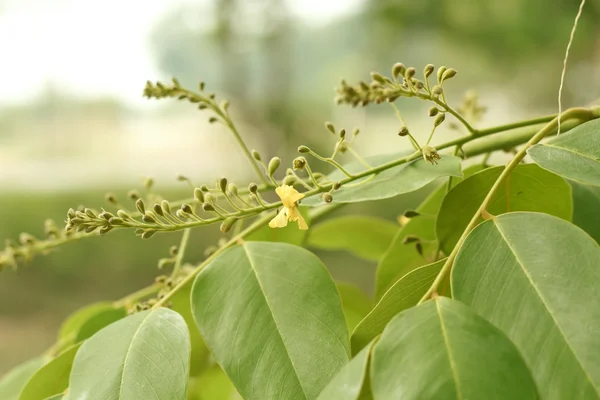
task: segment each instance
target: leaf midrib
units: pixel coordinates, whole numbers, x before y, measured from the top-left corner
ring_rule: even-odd
[[[439,298],[434,300],[436,307],[436,312],[439,318],[441,330],[444,341],[446,347],[451,371],[454,379],[457,398],[459,400],[461,400],[463,397],[460,389],[458,376],[456,363],[455,363],[449,340],[445,327],[443,320],[440,302],[441,302]]]
[[[550,311],[550,308],[536,285],[526,269],[524,263],[520,260],[516,251],[511,245],[501,228],[496,218],[494,218],[493,223],[496,228],[517,262],[531,286],[538,296],[548,315],[549,315],[568,348],[580,367],[584,375],[587,379],[591,386],[600,398],[600,390],[596,386],[589,375],[583,364],[579,358],[577,353],[575,352],[558,322]]]

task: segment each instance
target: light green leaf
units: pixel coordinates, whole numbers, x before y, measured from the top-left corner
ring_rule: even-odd
[[[243,397],[249,399],[314,399],[340,368],[348,362],[349,345],[348,331],[335,285],[325,267],[316,256],[302,248],[282,243],[247,242],[229,249],[207,265],[197,277],[192,290],[192,310],[197,324],[210,350]]]
[[[82,343],[80,343],[70,347],[38,370],[31,378],[23,389],[19,398],[21,400],[38,400],[53,396],[64,392],[69,387],[69,376],[75,355]]]
[[[77,310],[66,319],[62,324],[59,330],[58,338],[59,340],[64,339],[70,336],[74,338],[76,337],[83,324],[91,318],[101,312],[114,309],[112,303],[106,302],[97,303],[91,304]]]
[[[573,204],[573,223],[583,229],[600,244],[600,187],[587,185],[572,181],[568,181],[572,188]]]
[[[525,164],[515,168],[506,182],[487,208],[488,213],[496,215],[512,211],[535,211],[547,213],[568,220],[572,217],[572,206],[571,189],[564,179],[540,168],[534,164]],[[493,167],[477,173],[466,179],[450,191],[443,201],[436,224],[436,233],[442,249],[447,255],[451,252],[465,229],[502,171],[505,167]]]
[[[534,376],[543,399],[598,399],[600,395],[600,363],[598,357],[600,353],[600,303],[598,297],[600,282],[600,246],[578,227],[552,216],[536,213],[509,213],[484,222],[470,233],[458,254],[451,273],[453,295],[501,329],[518,347]]]
[[[81,325],[75,338],[75,343],[88,339],[101,329],[127,316],[127,313],[124,307],[113,307],[99,310]]]
[[[192,314],[190,301],[191,291],[193,285],[193,281],[190,281],[173,295],[171,299],[172,304],[171,309],[181,315],[184,319],[190,332],[191,353],[190,360],[190,376],[196,376],[206,368],[208,364],[210,355],[205,343],[196,327],[194,319]]]
[[[189,372],[190,338],[184,319],[174,311],[164,308],[149,310],[128,316],[102,329],[84,343],[77,353],[73,365],[70,378],[69,399],[95,400],[155,399],[184,400]]]
[[[371,343],[360,352],[347,364],[341,369],[320,394],[317,400],[358,400],[365,381],[367,376],[369,360],[373,343]]]
[[[191,379],[188,389],[187,400],[242,400],[242,398],[237,392],[233,384],[218,365],[216,365],[204,370],[198,377]]]
[[[246,237],[245,241],[255,241],[276,242],[287,243],[300,246],[304,243],[306,237],[309,231],[298,229],[297,223],[289,223],[286,227],[274,229],[266,225]],[[298,207],[300,212],[309,226],[310,226],[310,219],[308,211],[308,207]]]
[[[446,259],[414,269],[394,283],[392,287],[385,293],[375,307],[370,312],[356,327],[351,336],[351,343],[352,353],[355,354],[363,348],[376,337],[382,333],[385,327],[392,318],[400,312],[416,305],[426,292],[434,281]]]
[[[375,298],[379,299],[396,281],[414,269],[418,267],[434,261],[437,257],[438,244],[435,235],[435,220],[447,191],[447,183],[443,183],[427,197],[417,209],[421,215],[412,219],[404,226],[399,229],[386,252],[380,260],[376,274]],[[468,167],[464,171],[464,179],[485,168],[479,164]],[[416,243],[404,244],[405,239],[410,236],[418,237],[421,241],[422,254],[417,249]],[[452,181],[452,188],[463,180],[455,177]]]
[[[49,397],[43,400],[59,400],[63,399],[67,400],[66,399],[62,393],[60,394],[59,394]]]
[[[351,332],[358,323],[369,313],[372,308],[373,304],[372,300],[356,286],[352,284],[337,282],[336,285],[340,296],[345,317],[349,332]]]
[[[541,167],[571,180],[590,185],[600,186],[600,120],[596,119],[585,123],[565,133],[561,134],[542,144],[535,145],[526,151],[536,163]]]
[[[437,165],[431,165],[420,158],[414,161],[393,167],[378,174],[369,176],[347,184],[333,194],[333,203],[351,203],[385,199],[417,190],[438,178],[446,176],[462,177],[461,166],[461,158],[454,156],[444,155]],[[382,165],[402,157],[402,154],[388,154],[368,157],[367,162],[374,167]],[[314,196],[301,201],[303,205],[313,206],[325,204],[320,196]],[[357,173],[366,169],[360,162],[353,162],[344,167],[351,173]],[[328,176],[333,181],[338,181],[346,177],[342,172],[336,171]]]
[[[343,216],[337,218],[331,219],[317,225],[311,229],[308,239],[308,246],[319,249],[328,250],[346,250],[362,258],[369,260],[378,260],[386,250],[391,242],[399,226],[395,224],[380,218],[361,216]]]
[[[375,400],[473,399],[498,400],[517,399],[522,400],[537,399],[536,388],[530,373],[516,348],[501,331],[459,302],[443,297],[438,298],[401,312],[388,325],[373,350],[371,366],[371,387]]]
[[[34,375],[36,371],[44,365],[47,360],[45,358],[39,357],[27,361],[14,368],[5,375],[0,381],[0,398],[3,400],[15,400],[19,399],[20,394],[30,378]]]

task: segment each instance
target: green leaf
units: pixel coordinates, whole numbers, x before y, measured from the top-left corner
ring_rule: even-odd
[[[59,400],[63,399],[67,400],[67,399],[62,393],[60,394],[59,394],[49,397],[43,400]]]
[[[188,388],[188,400],[242,400],[242,398],[237,392],[233,384],[218,365],[215,365],[210,368],[205,370],[197,377],[190,381],[190,384]]]
[[[317,400],[358,400],[365,381],[367,376],[368,365],[372,347],[372,342],[360,352],[347,364],[341,369],[320,394]]]
[[[81,325],[74,340],[75,343],[88,339],[103,328],[127,316],[127,313],[124,307],[113,307],[99,310]]]
[[[600,188],[595,186],[586,185],[572,181],[568,181],[572,188],[573,204],[573,223],[583,229],[600,244],[600,212]]]
[[[3,400],[17,400],[28,381],[35,373],[39,369],[46,363],[47,359],[39,357],[27,361],[14,368],[5,375],[0,382],[0,398]]]
[[[543,399],[597,399],[600,395],[600,363],[597,358],[600,353],[600,303],[598,299],[600,252],[598,244],[579,228],[558,218],[538,213],[509,213],[484,222],[470,233],[458,254],[453,267],[451,276],[453,295],[505,332],[519,349],[533,374]]]
[[[427,197],[417,209],[421,216],[410,219],[408,223],[399,229],[388,249],[380,260],[376,274],[376,281],[375,296],[378,300],[396,281],[409,272],[418,267],[434,261],[437,257],[438,244],[435,235],[435,220],[447,191],[447,183],[443,183]],[[483,169],[484,165],[478,164],[464,169],[464,179]],[[417,237],[421,240],[422,255],[418,250],[416,243],[404,244],[405,239],[410,236]],[[463,180],[455,177],[452,181],[452,188]]]
[[[536,388],[530,373],[516,348],[501,331],[459,302],[443,297],[438,297],[419,306],[401,312],[388,325],[374,348],[371,365],[371,389],[376,400],[471,399],[501,400],[514,399],[524,400],[537,398]]]
[[[336,284],[341,300],[345,318],[350,333],[358,323],[369,313],[372,308],[373,304],[372,300],[356,286],[352,284],[337,282]]]
[[[31,378],[23,389],[19,398],[21,400],[38,400],[53,396],[58,394],[62,394],[69,386],[69,377],[74,358],[81,344],[80,343],[70,347],[38,370]]]
[[[209,352],[199,332],[196,328],[194,319],[192,314],[190,301],[191,291],[193,284],[192,280],[175,293],[171,299],[172,304],[171,309],[181,315],[184,319],[190,332],[191,353],[190,360],[190,376],[196,376],[207,367],[209,360]]]
[[[347,363],[349,350],[348,331],[335,285],[325,267],[316,256],[302,248],[282,243],[247,242],[227,250],[206,266],[196,279],[192,291],[192,310],[197,324],[211,352],[244,398],[265,400],[274,399],[314,399],[340,368]]]
[[[416,305],[426,292],[434,281],[446,259],[414,269],[393,284],[393,286],[383,295],[381,299],[365,318],[356,326],[351,336],[351,343],[352,353],[355,354],[362,349],[376,337],[382,333],[385,327],[392,318],[400,312]]]
[[[395,224],[380,218],[357,216],[344,216],[328,220],[313,227],[310,232],[308,239],[308,246],[319,249],[328,250],[346,250],[362,258],[369,260],[378,260],[386,250],[391,242],[397,230],[398,226]]]
[[[128,316],[102,329],[84,343],[77,353],[73,365],[70,378],[69,398],[90,400],[99,399],[103,400],[146,399],[185,399],[189,371],[190,339],[188,330],[184,320],[180,315],[170,309],[161,308],[154,310],[149,310]]]
[[[62,324],[59,330],[58,339],[60,340],[71,336],[75,338],[82,325],[91,318],[101,312],[114,309],[112,303],[106,302],[97,303],[91,304],[77,310],[66,319]]]
[[[535,162],[541,167],[571,180],[590,185],[600,186],[600,120],[596,119],[585,123],[567,132],[555,137],[545,143],[535,145],[526,151]]]
[[[534,164],[527,164],[516,167],[506,182],[487,208],[488,213],[496,215],[512,211],[535,211],[547,213],[568,220],[572,217],[572,206],[571,189],[564,179],[540,168]],[[451,252],[465,229],[502,171],[505,167],[500,166],[484,170],[466,179],[450,191],[443,201],[436,225],[436,233],[442,249],[447,255]]]
[[[298,225],[295,223],[289,223],[286,227],[274,229],[266,225],[246,237],[245,241],[255,241],[276,242],[287,243],[300,246],[304,243],[306,237],[309,231],[298,229]],[[300,212],[309,226],[310,226],[310,219],[307,207],[298,207]]]
[[[461,166],[461,158],[454,156],[444,155],[436,166],[427,163],[421,158],[408,163],[402,164],[386,170],[378,174],[369,176],[347,184],[333,194],[333,203],[351,203],[386,199],[417,190],[438,178],[448,176],[462,177]],[[382,165],[402,157],[402,154],[385,154],[366,158],[367,162],[374,167]],[[367,169],[360,162],[354,162],[343,166],[351,173],[358,173]],[[302,200],[302,205],[313,206],[326,204],[319,195]],[[338,181],[346,177],[341,171],[337,170],[328,176],[333,181]]]

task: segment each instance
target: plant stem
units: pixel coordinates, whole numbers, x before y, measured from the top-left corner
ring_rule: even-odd
[[[180,244],[177,250],[177,253],[172,273],[172,276],[175,277],[179,271],[184,257],[185,253],[189,240],[191,230],[192,229],[188,228],[183,231],[183,233]]]
[[[445,277],[450,271],[457,254],[471,230],[479,224],[481,214],[484,212],[514,168],[516,168],[526,155],[526,151],[533,145],[538,143],[558,126],[558,117],[556,117],[529,139],[525,146],[523,146],[506,166],[501,174],[497,179],[464,231],[430,288],[418,303],[418,305],[429,299],[433,294],[437,293],[439,286]],[[565,112],[561,117],[564,120],[574,118],[585,120],[597,118],[600,114],[589,109],[577,108],[573,108]]]

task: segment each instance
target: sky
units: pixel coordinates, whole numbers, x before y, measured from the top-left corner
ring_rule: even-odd
[[[149,37],[153,27],[170,8],[191,3],[210,4],[210,0],[0,0],[0,105],[27,102],[44,91],[51,84],[59,87],[63,91],[87,97],[113,96],[126,103],[134,105],[143,101],[140,89],[146,80],[158,76],[149,45]],[[357,11],[363,0],[288,0],[288,5],[293,14],[309,25],[325,24],[333,19]]]

